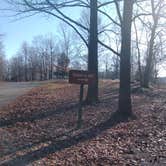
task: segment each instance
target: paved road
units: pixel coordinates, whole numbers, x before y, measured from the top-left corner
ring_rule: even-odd
[[[18,82],[1,82],[0,85],[0,107],[1,107],[10,102],[19,96],[25,93],[34,87],[38,86],[42,84],[44,84],[44,82],[20,82],[22,83]]]

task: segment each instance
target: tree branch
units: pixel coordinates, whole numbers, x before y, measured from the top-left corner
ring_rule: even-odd
[[[102,45],[104,47],[108,49],[115,54],[120,57],[120,54],[110,47],[99,40],[98,39],[98,43]]]

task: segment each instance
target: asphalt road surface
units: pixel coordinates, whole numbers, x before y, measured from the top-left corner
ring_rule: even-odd
[[[24,94],[30,90],[31,89],[35,87],[45,83],[46,82],[0,82],[0,107],[1,107],[9,103],[13,100],[17,98],[19,96]]]

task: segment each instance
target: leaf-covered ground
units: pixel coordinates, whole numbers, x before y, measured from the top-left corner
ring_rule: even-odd
[[[136,119],[121,120],[116,117],[114,113],[117,109],[118,95],[118,83],[111,81],[104,81],[100,83],[100,103],[92,106],[85,106],[83,109],[83,127],[79,130],[76,128],[78,104],[79,86],[75,85],[70,85],[66,83],[52,83],[33,89],[28,93],[20,97],[14,102],[0,110],[0,165],[13,165],[17,166],[24,165],[56,165],[60,166],[85,165],[89,166],[102,165],[104,166],[115,165],[119,166],[124,165],[141,165],[146,166],[157,165],[162,166],[166,165],[166,88],[159,89],[155,88],[141,91],[133,90],[132,98],[133,104],[133,111],[136,116]]]

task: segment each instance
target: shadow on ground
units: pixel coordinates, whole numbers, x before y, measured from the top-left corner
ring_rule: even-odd
[[[58,106],[56,110],[52,109],[54,110],[49,110],[45,112],[34,112],[33,114],[25,116],[26,117],[20,117],[8,119],[0,119],[0,127],[7,127],[11,125],[13,125],[18,122],[32,122],[36,120],[40,120],[45,118],[54,116],[58,114],[64,113],[67,110],[72,111],[73,109],[78,107],[78,104],[76,103],[71,102],[66,104],[68,105],[66,106]]]
[[[120,117],[118,113],[113,113],[110,118],[106,121],[101,123],[100,124],[82,132],[82,133],[79,134],[74,136],[69,136],[65,139],[56,140],[55,138],[53,139],[49,139],[43,140],[40,142],[37,143],[44,143],[48,141],[52,142],[47,146],[43,147],[40,148],[40,149],[30,152],[26,153],[25,155],[19,156],[9,161],[5,162],[0,165],[5,166],[23,166],[47,156],[48,155],[64,149],[70,147],[79,143],[93,138],[100,134],[103,131],[110,128],[115,126],[121,122],[128,122],[129,118],[127,117],[121,116]],[[64,135],[68,134],[73,131],[69,131],[68,133],[64,133],[64,134],[60,136],[58,136],[63,138]],[[33,147],[36,144],[32,144],[29,148]]]
[[[68,126],[68,130],[67,131],[63,131],[62,133],[58,135],[58,133],[54,136],[50,135],[52,136],[44,137],[40,136],[40,138],[38,141],[36,137],[33,142],[23,142],[20,147],[19,145],[13,149],[12,148],[0,155],[3,157],[14,154],[15,157],[10,158],[7,160],[1,162],[1,165],[6,166],[23,166],[31,163],[44,157],[48,156],[48,155],[72,146],[84,141],[94,138],[99,135],[99,134],[105,130],[113,127],[117,125],[118,123],[123,122],[127,122],[129,118],[120,116],[116,113],[109,113],[107,117],[107,120],[100,122],[95,126],[92,123],[87,129],[86,127],[80,130],[75,129],[73,126],[71,127]],[[78,105],[77,101],[65,101],[69,103],[63,105],[59,105],[55,111],[55,109],[51,110],[47,110],[46,112],[35,112],[32,114],[23,116],[16,118],[10,119],[0,119],[0,128],[9,127],[9,129],[13,125],[18,122],[32,122],[36,123],[36,120],[42,120],[46,118],[53,117],[57,117],[57,116],[67,112],[77,112],[77,109]],[[104,102],[104,106],[112,110],[116,108],[115,105],[117,104],[118,92],[118,88],[114,88],[110,89],[109,87],[102,89],[101,98],[101,102],[95,106],[99,107],[98,106],[101,104],[100,108]],[[46,146],[39,146],[38,150],[32,150],[33,148],[41,144],[46,144]],[[27,151],[23,153],[25,154],[15,156],[21,151]],[[46,128],[49,126],[45,126]]]
[[[12,116],[8,119],[4,119],[0,118],[0,127],[7,127],[13,125],[18,122],[34,122],[34,121],[43,119],[49,117],[55,116],[59,114],[61,114],[67,111],[73,111],[73,109],[78,108],[79,104],[78,105],[78,101],[74,101],[72,100],[70,101],[65,101],[67,102],[62,104],[64,105],[59,104],[56,109],[47,110],[47,111],[34,112],[25,116],[24,115],[19,117],[12,117]],[[111,100],[113,100],[117,98],[118,89],[114,89],[110,92],[109,93],[109,88],[105,88],[102,93],[103,93],[102,100],[101,102],[105,103],[106,102],[111,102]]]

